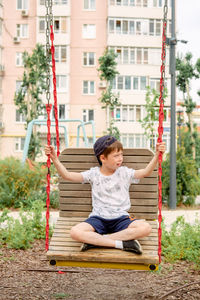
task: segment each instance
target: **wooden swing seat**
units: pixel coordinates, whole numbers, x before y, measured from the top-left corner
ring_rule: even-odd
[[[92,209],[91,202],[91,189],[90,184],[73,183],[67,182],[60,178],[59,181],[59,188],[60,194],[59,198],[60,206],[60,210],[59,217],[56,223],[53,235],[50,242],[49,249],[47,252],[47,258],[50,262],[50,264],[59,266],[82,267],[109,268],[118,269],[158,270],[159,259],[157,254],[158,244],[157,216],[158,210],[158,193],[157,170],[154,170],[150,177],[142,179],[139,184],[131,185],[130,190],[131,205],[130,214],[139,219],[145,219],[152,227],[151,235],[145,238],[139,239],[143,249],[143,254],[139,255],[112,248],[95,248],[84,252],[80,252],[81,243],[72,240],[69,234],[71,227],[87,218]],[[65,165],[68,170],[79,172],[86,170],[94,166],[98,165],[92,149],[84,148],[68,148],[63,151],[59,157],[61,162]],[[131,168],[138,169],[145,167],[152,158],[153,154],[149,149],[124,149],[124,162],[123,164]]]

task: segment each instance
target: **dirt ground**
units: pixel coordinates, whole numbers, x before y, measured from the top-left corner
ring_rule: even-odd
[[[191,264],[184,262],[177,263],[173,265],[163,263],[159,272],[149,272],[126,270],[113,270],[97,269],[75,268],[60,268],[54,266],[50,266],[45,257],[45,241],[36,241],[32,249],[24,251],[22,250],[14,250],[3,248],[0,249],[0,300],[8,300],[12,299],[19,300],[45,299],[49,300],[53,299],[86,300],[112,300],[129,299],[133,300],[154,299],[158,300],[163,299],[188,299],[186,300],[200,299],[200,272],[191,268]]]

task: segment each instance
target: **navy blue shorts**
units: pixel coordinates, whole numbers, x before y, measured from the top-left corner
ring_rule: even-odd
[[[89,224],[94,228],[97,233],[102,234],[106,234],[118,232],[127,228],[132,222],[136,220],[136,219],[126,215],[125,215],[118,218],[110,219],[105,219],[98,216],[94,216],[90,217],[83,222],[85,222]]]

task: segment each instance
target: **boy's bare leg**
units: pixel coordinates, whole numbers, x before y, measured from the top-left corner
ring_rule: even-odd
[[[81,223],[78,224],[71,229],[71,237],[75,240],[85,243],[101,246],[110,247],[115,247],[115,241],[117,240],[124,241],[131,240],[143,237],[149,235],[151,231],[151,227],[148,223],[141,220],[136,220],[130,224],[128,228],[118,232],[104,236],[99,234],[95,232],[93,227],[89,224],[85,222]]]
[[[113,239],[109,238],[106,237],[94,231],[94,228],[89,224],[85,222],[77,224],[73,227],[72,228],[70,234],[72,238],[73,239],[84,243],[91,244],[99,246],[111,247],[115,247],[115,242]]]
[[[125,229],[121,231],[114,233],[108,235],[109,238],[115,240],[120,240],[127,241],[129,240],[141,238],[147,236],[151,233],[152,228],[151,227],[147,222],[140,220],[135,220]]]

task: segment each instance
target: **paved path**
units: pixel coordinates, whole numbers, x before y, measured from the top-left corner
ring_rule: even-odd
[[[164,210],[162,211],[162,215],[164,219],[164,223],[165,223],[167,229],[169,229],[171,225],[176,219],[179,216],[184,216],[186,222],[192,224],[195,222],[195,218],[196,219],[200,220],[200,210],[184,210],[178,209],[176,210]],[[51,211],[50,214],[50,224],[55,224],[57,219],[59,215],[59,211]],[[9,215],[15,218],[18,218],[19,214],[17,211],[13,211],[9,213]],[[44,215],[45,217],[45,213],[43,213]],[[0,213],[1,215],[1,211]]]

